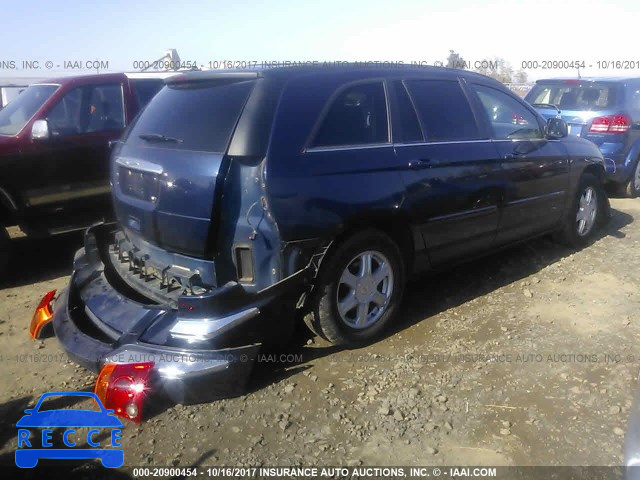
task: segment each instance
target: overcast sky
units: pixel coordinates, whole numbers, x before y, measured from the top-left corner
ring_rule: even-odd
[[[503,57],[517,70],[525,60],[584,60],[588,68],[580,72],[585,75],[640,75],[640,70],[597,69],[597,62],[604,60],[640,60],[636,31],[640,10],[640,3],[635,0],[606,1],[602,0],[455,0],[277,1],[209,1],[119,0],[50,2],[46,0],[15,1],[3,0],[0,40],[0,77],[51,76],[88,72],[62,68],[65,61],[99,60],[108,63],[110,71],[134,71],[134,61],[158,59],[167,48],[175,48],[182,59],[206,66],[209,61],[224,60],[240,61],[335,60],[444,61],[452,48],[470,61]],[[528,70],[530,79],[546,76],[576,76],[576,70],[539,70]],[[40,70],[22,70],[22,61],[39,61]],[[15,62],[15,68],[6,68],[9,61]]]

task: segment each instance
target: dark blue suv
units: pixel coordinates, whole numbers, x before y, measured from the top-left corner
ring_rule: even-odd
[[[117,224],[100,224],[87,231],[84,249],[77,252],[71,282],[54,307],[54,332],[72,357],[96,371],[113,360],[154,361],[155,384],[183,402],[211,398],[243,385],[261,347],[285,339],[299,313],[317,334],[337,344],[356,345],[372,341],[395,319],[408,276],[440,268],[525,239],[552,233],[573,246],[586,245],[609,207],[601,185],[604,175],[603,157],[595,144],[568,134],[562,119],[545,120],[530,106],[495,80],[473,73],[443,68],[341,68],[288,68],[259,71],[193,72],[171,78],[145,109],[112,152],[111,173]]]
[[[585,138],[595,143],[600,149],[606,161],[607,180],[618,188],[622,194],[632,197],[640,196],[640,78],[583,78],[579,79],[551,79],[539,80],[524,99],[530,103],[546,118],[557,117],[564,119],[569,125],[569,134]]]

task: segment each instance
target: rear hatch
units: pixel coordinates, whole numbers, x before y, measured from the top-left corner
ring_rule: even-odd
[[[228,162],[225,153],[239,118],[256,81],[255,77],[227,75],[223,78],[196,80],[187,74],[184,81],[173,79],[156,95],[129,130],[123,143],[114,153],[112,160],[112,176],[115,208],[118,221],[133,242],[138,237],[168,251],[203,258],[209,256],[215,247],[212,220],[221,195],[221,190]]]
[[[525,99],[537,109],[544,118],[556,117],[564,119],[567,123],[569,128],[569,134],[586,138],[599,145],[608,140],[604,134],[625,133],[625,124],[629,119],[621,112],[623,103],[623,87],[622,83],[610,81],[600,81],[577,79],[566,79],[564,80],[539,80],[527,95]]]

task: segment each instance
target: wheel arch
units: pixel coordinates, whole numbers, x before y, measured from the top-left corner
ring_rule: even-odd
[[[591,163],[586,166],[582,172],[582,176],[586,173],[592,174],[597,177],[600,181],[604,183],[605,179],[605,171],[603,165]]]
[[[339,232],[334,238],[330,246],[325,254],[326,258],[330,257],[345,241],[354,235],[363,231],[370,230],[377,230],[389,236],[399,248],[402,257],[404,270],[406,276],[410,276],[414,257],[416,250],[424,248],[421,235],[411,227],[409,220],[405,215],[388,213],[375,213],[354,217],[345,222]]]

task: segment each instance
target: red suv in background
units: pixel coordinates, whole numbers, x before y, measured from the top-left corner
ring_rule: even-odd
[[[109,144],[120,137],[124,129],[162,86],[162,78],[171,74],[119,73],[60,78],[31,85],[0,111],[0,242],[0,273],[4,270],[10,247],[6,226],[18,225],[27,235],[42,237],[84,228],[97,220],[111,216],[109,176]]]

